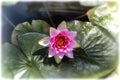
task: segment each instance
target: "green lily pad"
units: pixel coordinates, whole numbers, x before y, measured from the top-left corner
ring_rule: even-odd
[[[24,79],[25,78],[30,79],[28,78],[32,79],[31,78],[37,79],[42,78],[50,78],[51,77],[58,78],[62,75],[56,74],[57,70],[58,69],[53,66],[42,65],[44,64],[42,63],[44,62],[40,61],[39,56],[35,56],[34,59],[33,57],[31,61],[30,64],[31,62],[30,67],[27,68],[27,71],[20,77]]]
[[[31,60],[32,56],[33,53],[38,50],[44,47],[42,45],[41,47],[38,43],[39,40],[47,36],[47,35],[42,34],[33,32],[28,32],[30,33],[26,33],[22,35],[19,35],[18,38],[18,43],[20,47],[27,57]]]
[[[48,25],[45,21],[41,20],[34,20],[33,19],[32,24],[31,26],[28,22],[21,23],[16,26],[12,33],[11,40],[12,43],[16,45],[18,45],[17,40],[18,35],[20,35],[31,32],[35,32],[39,33],[46,34],[48,35],[49,31],[49,23]]]
[[[40,33],[49,35],[49,29],[50,25],[46,22],[42,20],[33,20],[32,23],[33,30]]]
[[[113,39],[113,41],[118,41],[116,39],[118,38],[116,38],[118,35],[118,31],[119,33],[118,28],[118,22],[117,18],[116,14],[117,16],[118,4],[115,2],[108,2],[104,3],[104,4],[94,8],[88,11],[87,14],[90,21],[93,25],[97,25],[95,26],[102,31],[103,31],[104,34]]]
[[[3,69],[2,73],[3,77],[9,78],[12,77],[10,78],[14,77],[17,72],[22,70],[23,68],[24,70],[24,66],[27,60],[27,59],[21,51],[17,48],[11,44],[7,43],[5,43],[3,47],[2,56],[2,69]]]
[[[70,30],[72,30],[77,31],[77,35],[76,39],[81,46],[81,47],[74,50],[74,59],[68,60],[69,61],[65,61],[60,65],[61,67],[61,72],[64,74],[68,73],[67,77],[75,77],[86,78],[101,77],[105,75],[106,75],[111,72],[117,67],[118,61],[118,51],[117,49],[118,47],[116,43],[111,40],[113,39],[109,39],[109,37],[104,34],[96,27],[90,23],[89,22],[85,23],[87,22],[72,21],[74,22],[68,22],[67,25]],[[66,77],[66,75],[63,76]]]
[[[30,60],[26,57],[24,53],[13,45],[8,43],[5,43],[3,47],[2,58],[2,77],[11,79],[26,78],[28,79],[29,77],[29,79],[34,78],[34,79],[37,78],[42,78],[46,76],[47,77],[51,76],[55,76],[55,72],[51,71],[54,70],[55,70],[55,68],[51,66],[44,66],[42,62],[41,63],[38,56],[36,57],[32,57],[32,59]],[[45,75],[48,74],[47,76]],[[47,72],[48,71],[50,72]]]
[[[11,41],[13,44],[18,45],[17,40],[18,35],[24,34],[25,33],[32,32],[33,31],[31,25],[27,22],[23,22],[25,23],[18,24],[15,28],[12,33],[11,40]]]

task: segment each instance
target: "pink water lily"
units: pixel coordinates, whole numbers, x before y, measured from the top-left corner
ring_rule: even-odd
[[[59,63],[60,63],[60,61],[64,58],[62,57],[67,56],[69,58],[73,58],[73,48],[77,45],[77,41],[76,43],[75,38],[77,34],[75,31],[69,31],[66,26],[66,22],[64,21],[59,24],[57,29],[51,27],[50,30],[50,37],[47,37],[42,40],[39,41],[39,44],[44,44],[49,46],[49,50],[48,55],[49,58],[54,56],[56,62]]]

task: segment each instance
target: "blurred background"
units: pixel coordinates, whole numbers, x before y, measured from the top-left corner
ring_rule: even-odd
[[[25,2],[14,0],[16,1],[3,0],[2,3],[2,43],[6,42],[10,42],[11,33],[15,26],[20,23],[23,22],[27,21],[30,22],[33,20],[40,19],[47,21],[51,26],[56,27],[60,22],[64,20],[67,21],[74,20],[76,19],[82,21],[89,21],[87,16],[86,13],[88,10],[103,3],[105,1],[99,0],[94,0],[90,1],[92,0],[85,1],[79,2],[81,1],[72,1],[64,2],[66,1],[62,2],[61,1],[59,2],[55,1],[45,2],[46,1],[42,2],[33,2],[31,1],[27,2],[23,1]]]

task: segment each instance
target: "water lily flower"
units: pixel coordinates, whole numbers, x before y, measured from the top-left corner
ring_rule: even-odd
[[[73,58],[73,49],[77,44],[76,40],[75,39],[75,38],[77,34],[77,32],[75,31],[70,31],[67,29],[66,22],[65,21],[61,22],[58,26],[57,29],[50,27],[50,37],[46,37],[42,39],[44,40],[40,40],[39,43],[41,45],[49,46],[49,50],[48,55],[49,58],[54,57],[56,62],[59,63],[60,63],[64,56],[67,56],[69,58]]]

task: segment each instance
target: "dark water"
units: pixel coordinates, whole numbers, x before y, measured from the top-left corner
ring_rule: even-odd
[[[81,2],[19,2],[14,5],[10,6],[2,6],[2,43],[6,42],[10,42],[11,36],[12,31],[16,25],[22,22],[26,21],[31,22],[34,18],[34,20],[37,19],[41,19],[47,21],[51,26],[56,27],[60,22],[64,20],[67,21],[75,20],[76,19],[82,21],[89,21],[86,15],[86,12],[94,6],[83,6],[79,3]]]

